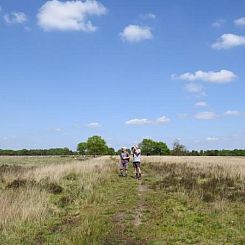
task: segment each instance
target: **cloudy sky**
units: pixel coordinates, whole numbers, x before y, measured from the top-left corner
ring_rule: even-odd
[[[31,148],[68,147],[75,149],[77,143],[92,135],[102,135],[109,145],[117,148],[124,145],[129,146],[145,138],[165,141],[171,147],[173,140],[178,139],[190,149],[237,148],[245,148],[245,0],[215,0],[211,1],[201,0],[133,0],[63,1],[54,0],[50,1],[37,0],[33,1],[0,0],[0,102],[1,107],[0,122],[0,148]]]

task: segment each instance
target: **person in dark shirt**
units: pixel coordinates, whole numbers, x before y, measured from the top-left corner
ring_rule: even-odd
[[[130,156],[126,148],[127,147],[122,147],[120,155],[120,176],[126,177],[127,175],[128,165],[130,158]]]

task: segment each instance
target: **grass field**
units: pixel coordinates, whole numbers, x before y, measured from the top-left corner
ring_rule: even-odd
[[[72,157],[26,157],[0,157],[0,244],[163,244],[245,244],[245,158],[233,157],[144,157],[142,162],[143,176],[141,180],[134,180],[132,166],[130,166],[129,174],[127,178],[118,177],[118,158],[110,156],[92,159],[76,159]]]

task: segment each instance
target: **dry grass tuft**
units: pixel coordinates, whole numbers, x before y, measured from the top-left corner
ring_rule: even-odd
[[[39,221],[45,218],[47,211],[47,200],[48,196],[45,192],[32,188],[25,189],[19,189],[17,190],[9,189],[5,191],[0,194],[0,229],[6,229],[9,224],[17,226],[20,222],[31,221],[29,220],[35,221]]]
[[[150,166],[162,179],[156,182],[152,186],[153,189],[163,189],[169,192],[186,192],[190,195],[195,196],[199,196],[204,202],[212,202],[219,201],[219,205],[224,200],[245,202],[245,178],[244,174],[245,164],[244,159],[240,158],[204,157],[145,157],[144,162]]]
[[[74,160],[66,163],[35,166],[17,165],[4,165],[0,166],[0,229],[2,230],[27,221],[39,222],[45,218],[49,211],[49,195],[62,193],[63,189],[62,184],[64,180],[77,180],[83,191],[92,191],[94,186],[99,182],[106,178],[106,174],[111,171],[113,162],[109,157],[103,157],[84,161],[83,162]],[[64,198],[60,201],[63,204],[70,201]]]
[[[151,156],[149,157],[143,157],[143,161],[147,164],[150,163],[159,165],[166,164],[176,164],[179,166],[183,165],[189,167],[194,168],[205,174],[211,174],[218,179],[219,176],[233,178],[239,178],[244,181],[245,177],[245,157],[214,157],[206,156],[202,157],[198,156],[165,156],[161,157],[157,156]]]

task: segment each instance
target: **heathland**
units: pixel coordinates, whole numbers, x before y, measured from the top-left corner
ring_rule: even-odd
[[[185,156],[143,157],[142,165],[143,175],[140,180],[134,179],[132,166],[130,166],[128,177],[118,177],[118,157],[105,156],[96,158],[86,158],[68,156],[64,157],[0,157],[0,244],[245,244],[245,157],[197,157]]]

